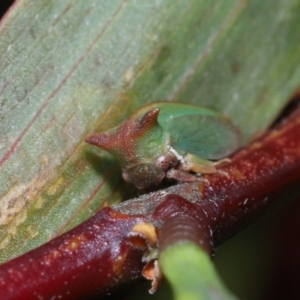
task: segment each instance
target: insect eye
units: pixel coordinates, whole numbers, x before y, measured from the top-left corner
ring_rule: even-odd
[[[147,163],[143,163],[145,164],[139,164],[131,167],[122,173],[123,179],[128,182],[134,184],[137,188],[142,189],[149,188],[156,185],[160,184],[163,179],[165,175],[165,173],[162,169],[158,167],[153,164]]]

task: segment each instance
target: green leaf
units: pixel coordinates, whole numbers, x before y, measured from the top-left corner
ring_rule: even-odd
[[[221,111],[230,117],[240,127],[246,142],[255,134],[265,129],[280,111],[300,82],[300,36],[299,0],[203,1],[158,0],[154,1],[113,0],[109,1],[73,1],[21,0],[16,2],[2,21],[0,29],[0,116],[1,120],[0,161],[0,203],[0,261],[2,262],[37,246],[88,218],[102,207],[130,197],[129,188],[122,182],[119,166],[109,154],[85,144],[83,140],[88,133],[107,130],[121,122],[143,104],[159,100],[176,100],[204,105]]]
[[[190,242],[182,242],[169,247],[160,254],[159,260],[160,266],[164,275],[171,285],[174,295],[174,299],[179,300],[203,300],[220,299],[233,300],[237,298],[231,295],[220,280],[214,268],[211,260],[207,254],[198,246]]]

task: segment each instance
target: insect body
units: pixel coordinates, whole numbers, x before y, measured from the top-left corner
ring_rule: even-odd
[[[187,104],[172,102],[154,102],[142,107],[126,121],[118,127],[114,128],[107,132],[93,134],[87,137],[85,141],[108,151],[116,157],[122,168],[122,175],[125,181],[132,183],[139,189],[151,188],[161,183],[164,178],[171,178],[185,182],[195,181],[198,177],[188,172],[200,173],[200,174],[216,172],[216,165],[220,162],[212,162],[222,159],[236,150],[239,145],[239,131],[226,117],[219,113],[206,108]]]

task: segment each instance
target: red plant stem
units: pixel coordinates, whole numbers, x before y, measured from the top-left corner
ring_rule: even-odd
[[[189,241],[199,245],[209,254],[211,254],[213,244],[212,242],[211,227],[214,221],[211,215],[209,215],[203,211],[202,207],[196,203],[192,203],[188,201],[180,196],[172,194],[165,196],[165,200],[156,207],[152,215],[153,222],[162,224],[159,234],[159,240],[158,244],[160,253],[170,246],[179,242]]]
[[[116,212],[109,208],[104,208],[101,212],[73,230],[26,254],[2,265],[0,269],[0,299],[10,300],[15,299],[25,300],[42,299],[85,299],[90,295],[108,293],[114,286],[123,284],[141,275],[136,271],[142,269],[141,257],[143,253],[132,248],[125,238],[136,223],[143,222],[144,218],[126,216]]]
[[[207,199],[214,202],[218,207],[219,212],[216,216],[216,223],[214,229],[214,243],[218,244],[227,239],[241,229],[245,225],[260,213],[266,211],[265,208],[274,202],[281,199],[285,200],[294,199],[300,196],[299,180],[300,178],[300,108],[288,119],[284,121],[281,125],[263,137],[249,145],[248,147],[236,154],[231,163],[221,169],[228,174],[224,175],[216,174],[210,178],[208,184],[204,184],[202,192],[202,198]]]
[[[159,227],[164,226],[164,222],[173,218],[172,222],[181,209],[186,216],[196,219],[195,228],[206,229],[198,235],[198,242],[201,235],[207,237],[208,228],[210,233],[207,240],[215,245],[225,240],[274,202],[284,196],[286,200],[300,196],[298,184],[300,177],[300,108],[291,117],[271,132],[251,144],[235,155],[230,163],[220,168],[220,172],[205,176],[205,181],[186,184],[181,184],[131,200],[114,207],[114,210],[106,208],[89,220],[71,231],[24,255],[0,266],[0,299],[59,299],[84,299],[90,295],[114,291],[118,286],[141,276],[141,260],[142,252],[135,249],[128,243],[127,236],[133,226],[141,222],[152,222]],[[180,235],[173,239],[169,239],[169,243],[185,238]],[[188,210],[189,204],[185,199],[191,202],[192,208]],[[173,228],[169,226],[168,230],[163,234],[167,234]],[[167,241],[162,247],[168,247]],[[202,246],[207,247],[207,241]]]

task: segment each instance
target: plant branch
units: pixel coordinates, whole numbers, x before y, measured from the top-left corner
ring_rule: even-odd
[[[209,244],[217,245],[233,235],[276,201],[284,197],[286,201],[300,196],[298,184],[300,177],[300,109],[297,109],[291,116],[275,128],[234,155],[229,163],[221,167],[217,173],[204,176],[201,182],[177,185],[124,202],[111,208],[105,208],[90,219],[69,232],[22,256],[0,266],[0,299],[37,299],[41,296],[48,300],[55,296],[60,296],[64,299],[78,299],[99,293],[110,293],[122,284],[141,277],[142,264],[141,259],[143,252],[129,244],[128,235],[134,225],[147,222],[153,223],[157,228],[161,228],[166,220],[173,216],[175,221],[176,214],[183,208],[186,215],[194,216],[210,233]]]

